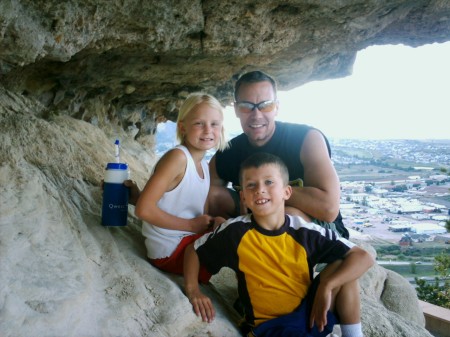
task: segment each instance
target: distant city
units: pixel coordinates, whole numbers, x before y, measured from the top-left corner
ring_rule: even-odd
[[[371,236],[402,245],[410,245],[414,242],[450,243],[450,234],[446,232],[445,224],[450,218],[450,140],[351,140],[338,139],[330,141],[333,161],[341,181],[341,210],[346,227]]]
[[[450,168],[450,139],[446,140],[359,140],[333,139],[330,141],[333,153],[333,161],[338,164],[344,164],[348,163],[357,164],[385,163],[388,164],[393,163],[403,168],[407,165],[411,169],[430,168]]]

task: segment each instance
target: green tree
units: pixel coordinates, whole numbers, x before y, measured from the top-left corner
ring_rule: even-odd
[[[434,269],[438,274],[433,283],[428,283],[424,280],[416,277],[415,279],[417,286],[416,290],[418,295],[418,298],[426,302],[450,309],[450,257],[447,252],[442,252],[441,254],[435,257],[434,265]]]
[[[436,256],[435,258],[435,262],[434,269],[437,273],[443,277],[449,277],[450,275],[450,255],[446,254],[445,252],[441,252],[441,254]]]

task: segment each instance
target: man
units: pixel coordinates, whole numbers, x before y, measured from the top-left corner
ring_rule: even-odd
[[[231,140],[230,147],[226,150],[217,152],[210,161],[211,186],[208,199],[209,213],[227,218],[245,214],[246,210],[239,199],[238,192],[227,188],[229,182],[234,186],[239,186],[239,170],[241,162],[253,153],[260,152],[267,152],[281,157],[288,167],[290,181],[301,179],[303,186],[294,186],[292,195],[286,204],[286,212],[292,215],[299,215],[308,221],[312,220],[324,226],[335,230],[343,236],[348,238],[348,232],[343,225],[339,211],[340,187],[339,179],[330,159],[330,148],[327,140],[323,134],[317,129],[304,125],[279,122],[274,120],[279,110],[279,103],[277,99],[277,87],[274,79],[261,71],[252,71],[241,76],[235,86],[234,98],[235,115],[239,118],[244,133]]]

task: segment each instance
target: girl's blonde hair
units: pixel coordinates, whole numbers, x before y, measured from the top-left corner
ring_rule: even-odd
[[[214,96],[201,92],[197,92],[189,95],[183,103],[179,110],[177,121],[177,125],[176,136],[180,143],[182,143],[184,139],[184,136],[178,126],[179,122],[183,122],[189,114],[197,108],[200,104],[204,103],[213,109],[217,110],[220,114],[222,118],[222,122],[223,124],[224,113],[224,109],[221,104]],[[216,150],[223,150],[227,148],[228,144],[226,140],[224,127],[222,123],[222,127],[220,137]]]

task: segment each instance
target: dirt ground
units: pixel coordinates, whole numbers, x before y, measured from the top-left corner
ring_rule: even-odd
[[[428,220],[418,220],[411,217],[412,216],[394,214],[381,210],[382,214],[358,213],[359,218],[353,220],[351,216],[347,217],[343,214],[344,219],[343,220],[346,227],[357,231],[363,234],[370,235],[372,240],[377,241],[379,239],[394,243],[398,243],[401,238],[405,233],[403,232],[393,232],[388,229],[390,224],[389,222],[383,219],[390,218],[396,221],[403,221],[414,224],[423,222],[426,223],[431,223],[438,224],[438,221]],[[437,236],[450,238],[450,232],[445,234],[440,234]],[[354,222],[360,221],[363,220],[363,225],[359,225]],[[370,224],[370,227],[365,227],[364,224]]]

